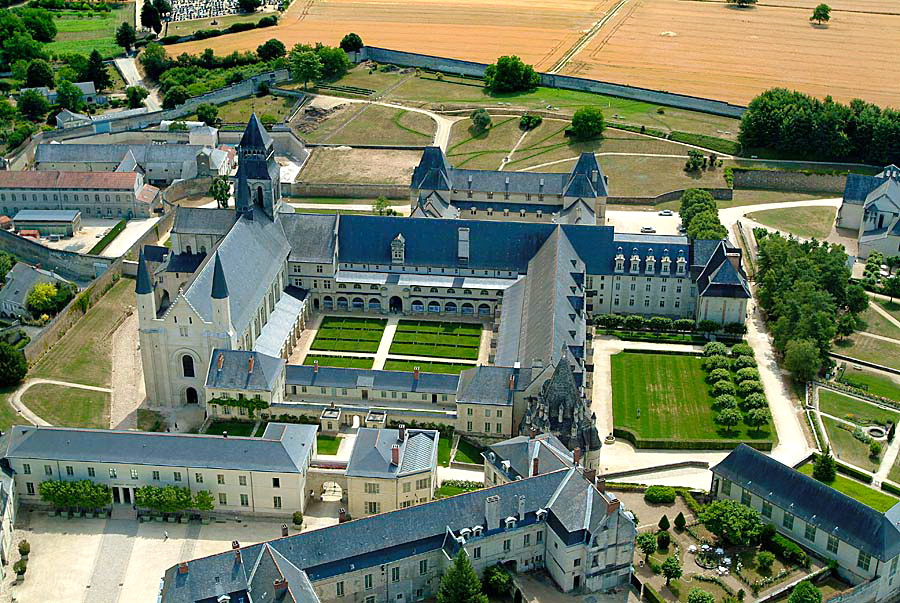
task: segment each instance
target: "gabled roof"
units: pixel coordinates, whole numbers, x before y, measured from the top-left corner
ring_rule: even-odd
[[[4,302],[10,302],[20,306],[25,306],[28,294],[35,285],[41,283],[50,283],[57,284],[68,282],[54,273],[17,261],[7,274],[5,279],[5,283],[0,290],[0,305]]]
[[[881,212],[889,212],[896,213],[900,212],[900,177],[896,178],[891,178],[887,179],[867,195],[864,207],[868,210],[874,207]]]
[[[405,439],[399,440],[399,429],[390,429],[359,428],[353,450],[347,466],[346,473],[347,477],[397,478],[413,474],[436,469],[439,433],[434,430],[407,429]],[[392,449],[394,445],[399,446],[399,465],[392,464]]]
[[[490,445],[484,455],[487,460],[511,480],[528,477],[532,475],[534,459],[538,459],[538,474],[548,473],[562,469],[568,469],[574,466],[573,455],[557,437],[552,434],[541,434],[534,437],[523,435]],[[508,461],[509,469],[504,466],[503,461]]]
[[[289,259],[293,261],[322,263],[331,265],[334,259],[338,214],[317,214],[283,213],[278,217],[291,248]]]
[[[900,502],[886,513],[881,513],[813,478],[805,475],[744,444],[740,444],[722,461],[712,468],[713,473],[731,481],[829,534],[833,534],[851,545],[884,562],[900,555]]]
[[[214,349],[212,352],[205,386],[209,388],[267,392],[273,391],[283,370],[285,363],[283,359],[252,351]]]
[[[192,208],[179,206],[176,210],[173,232],[177,234],[210,234],[223,236],[229,232],[239,217],[233,209]]]
[[[449,394],[456,393],[460,377],[456,375],[420,372],[417,380],[413,372],[326,367],[320,367],[316,370],[314,366],[302,365],[287,365],[286,370],[286,384],[291,385],[354,388],[361,387],[377,390]]]
[[[516,368],[483,365],[461,371],[459,378],[459,385],[456,398],[458,403],[471,404],[506,405],[512,406],[513,396],[516,391],[522,391],[528,384],[527,374],[520,377],[521,370]]]
[[[736,257],[738,262],[740,258],[740,251],[736,249],[729,249],[724,241],[719,241],[709,260],[696,279],[699,296],[742,298],[749,299],[751,295],[744,276],[732,263],[731,259]]]
[[[859,205],[864,205],[870,193],[887,181],[892,179],[896,180],[900,179],[900,168],[894,165],[889,165],[880,173],[875,176],[851,173],[847,175],[843,197],[844,203]]]
[[[593,198],[600,196],[608,196],[608,192],[605,177],[594,153],[582,152],[566,184],[564,194],[568,197],[576,197],[584,199]]]

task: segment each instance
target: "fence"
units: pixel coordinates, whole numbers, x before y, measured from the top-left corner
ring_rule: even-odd
[[[872,362],[866,361],[832,352],[828,354],[833,358],[879,370],[895,374],[900,376],[900,370],[885,366]]]
[[[740,118],[746,108],[741,106],[714,100],[624,85],[569,76],[541,73],[541,86],[580,91],[636,100],[729,117]],[[466,76],[483,77],[487,64],[367,46],[352,55],[355,61],[371,60],[380,63],[387,63],[411,67],[416,67]]]

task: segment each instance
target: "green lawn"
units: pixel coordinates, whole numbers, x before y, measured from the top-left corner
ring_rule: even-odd
[[[305,365],[313,365],[314,361],[318,361],[319,366],[328,367],[367,369],[372,369],[374,358],[351,357],[341,356],[319,355],[307,355],[303,363]]]
[[[874,395],[886,397],[896,401],[900,402],[900,383],[886,376],[877,375],[853,369],[849,366],[845,374],[845,378],[850,380],[854,383],[867,386],[866,391]]]
[[[484,459],[481,455],[481,448],[472,444],[463,438],[460,438],[454,460],[458,462],[483,465]]]
[[[385,363],[384,370],[405,371],[413,371],[415,367],[419,367],[420,371],[426,373],[457,374],[464,370],[472,368],[476,365],[451,363],[404,360],[396,360],[388,359]]]
[[[858,333],[840,341],[836,341],[832,351],[836,353],[900,370],[900,345],[878,339],[872,338]]]
[[[37,384],[28,389],[22,397],[23,403],[41,418],[54,425],[70,427],[109,428],[110,393],[72,388],[54,384]]]
[[[445,498],[451,496],[463,493],[474,491],[473,489],[465,488],[449,484],[445,481],[435,492],[435,499]]]
[[[874,301],[881,306],[882,310],[883,309],[892,315],[895,319],[900,320],[900,302],[896,301],[884,300],[879,299]]]
[[[833,488],[844,494],[881,512],[886,511],[900,500],[888,494],[870,487],[863,483],[840,474],[839,473],[833,483],[828,484]],[[807,463],[800,467],[798,470],[808,476],[812,476],[812,463]]]
[[[302,133],[303,138],[311,142],[349,145],[360,144],[405,145],[425,146],[431,144],[437,126],[434,120],[427,115],[406,110],[369,104],[362,105],[358,104],[341,108],[311,131]]]
[[[840,427],[840,423],[828,417],[821,417],[834,454],[838,459],[868,471],[873,472],[877,470],[879,463],[879,459],[870,459],[868,445],[855,438],[852,432]]]
[[[310,349],[331,351],[376,352],[387,321],[380,319],[349,317],[325,316],[322,321]]]
[[[336,455],[340,444],[340,439],[335,436],[321,434],[317,434],[317,450],[319,454],[330,455]]]
[[[449,466],[450,462],[450,456],[452,448],[452,442],[449,438],[439,437],[438,458],[438,463],[442,466]]]
[[[279,123],[288,115],[289,110],[298,99],[295,98],[268,95],[263,97],[252,97],[229,102],[218,106],[218,116],[224,123],[236,123],[245,124],[249,119],[251,114],[255,112],[262,120],[264,116],[269,116]],[[195,114],[188,118],[196,118]]]
[[[249,437],[253,431],[255,421],[221,420],[213,420],[205,432],[206,434],[221,435],[227,431],[229,436],[238,436]]]
[[[134,26],[134,4],[129,4],[112,5],[111,12],[75,11],[53,11],[53,16],[58,32],[54,41],[44,46],[47,51],[54,54],[78,53],[88,55],[96,48],[104,58],[111,58],[122,53],[122,48],[115,44],[115,32],[121,23],[126,21]]]
[[[894,465],[891,469],[888,476],[890,480],[896,483],[900,484],[900,457],[899,455]]]
[[[394,355],[407,355],[478,360],[482,326],[476,324],[432,321],[400,320],[389,352]]]
[[[714,442],[725,439],[740,441],[773,439],[767,428],[758,432],[741,423],[729,433],[714,423],[713,399],[708,390],[700,357],[694,356],[622,352],[611,357],[614,423],[616,427],[628,429],[642,439],[666,439],[696,442],[697,448],[701,448],[704,440]]]
[[[900,340],[900,328],[874,309],[873,305],[871,302],[869,306],[860,316],[866,324],[864,331],[895,339]]]
[[[886,409],[840,393],[824,389],[819,389],[819,406],[822,411],[837,417],[855,422],[862,421],[866,423],[876,422],[884,425],[889,419],[897,423],[900,413]]]
[[[830,233],[835,220],[836,208],[828,207],[797,207],[785,209],[775,209],[749,213],[747,217],[766,226],[804,238],[825,239]]]
[[[111,337],[125,314],[128,307],[135,304],[133,279],[121,278],[50,350],[35,365],[29,373],[29,377],[41,377],[109,388],[111,376]]]
[[[30,425],[30,422],[20,415],[17,412],[9,403],[8,399],[10,394],[17,388],[14,387],[0,387],[0,430],[6,432],[12,425]]]

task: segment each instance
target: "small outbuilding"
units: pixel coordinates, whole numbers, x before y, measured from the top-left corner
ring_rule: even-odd
[[[14,229],[20,232],[26,230],[37,230],[41,236],[59,236],[70,237],[81,230],[81,212],[77,210],[21,210],[13,218]]]

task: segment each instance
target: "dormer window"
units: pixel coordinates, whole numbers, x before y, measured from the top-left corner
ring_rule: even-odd
[[[479,525],[477,525],[472,528],[472,533],[473,537],[479,537],[481,536],[483,531],[483,527]]]
[[[640,268],[640,257],[637,251],[637,248],[634,248],[632,254],[630,258],[630,272],[634,273],[639,272]]]
[[[615,257],[615,272],[620,273],[624,271],[624,256],[622,252],[622,248],[620,246],[617,250],[617,254]]]
[[[516,519],[513,517],[507,517],[505,521],[505,525],[506,529],[510,529],[514,528],[516,523]]]
[[[679,276],[685,274],[686,266],[686,260],[683,255],[679,255],[677,259],[677,263],[676,272]]]
[[[661,273],[665,275],[670,274],[670,266],[671,262],[670,258],[668,254],[667,248],[663,253],[665,253],[661,259]]]
[[[542,508],[537,510],[536,515],[538,521],[541,521],[545,519],[547,515],[547,510]]]
[[[653,250],[652,248],[648,250],[648,255],[645,262],[645,268],[646,272],[651,273],[655,271],[655,261],[656,263],[655,257],[653,254]]]

